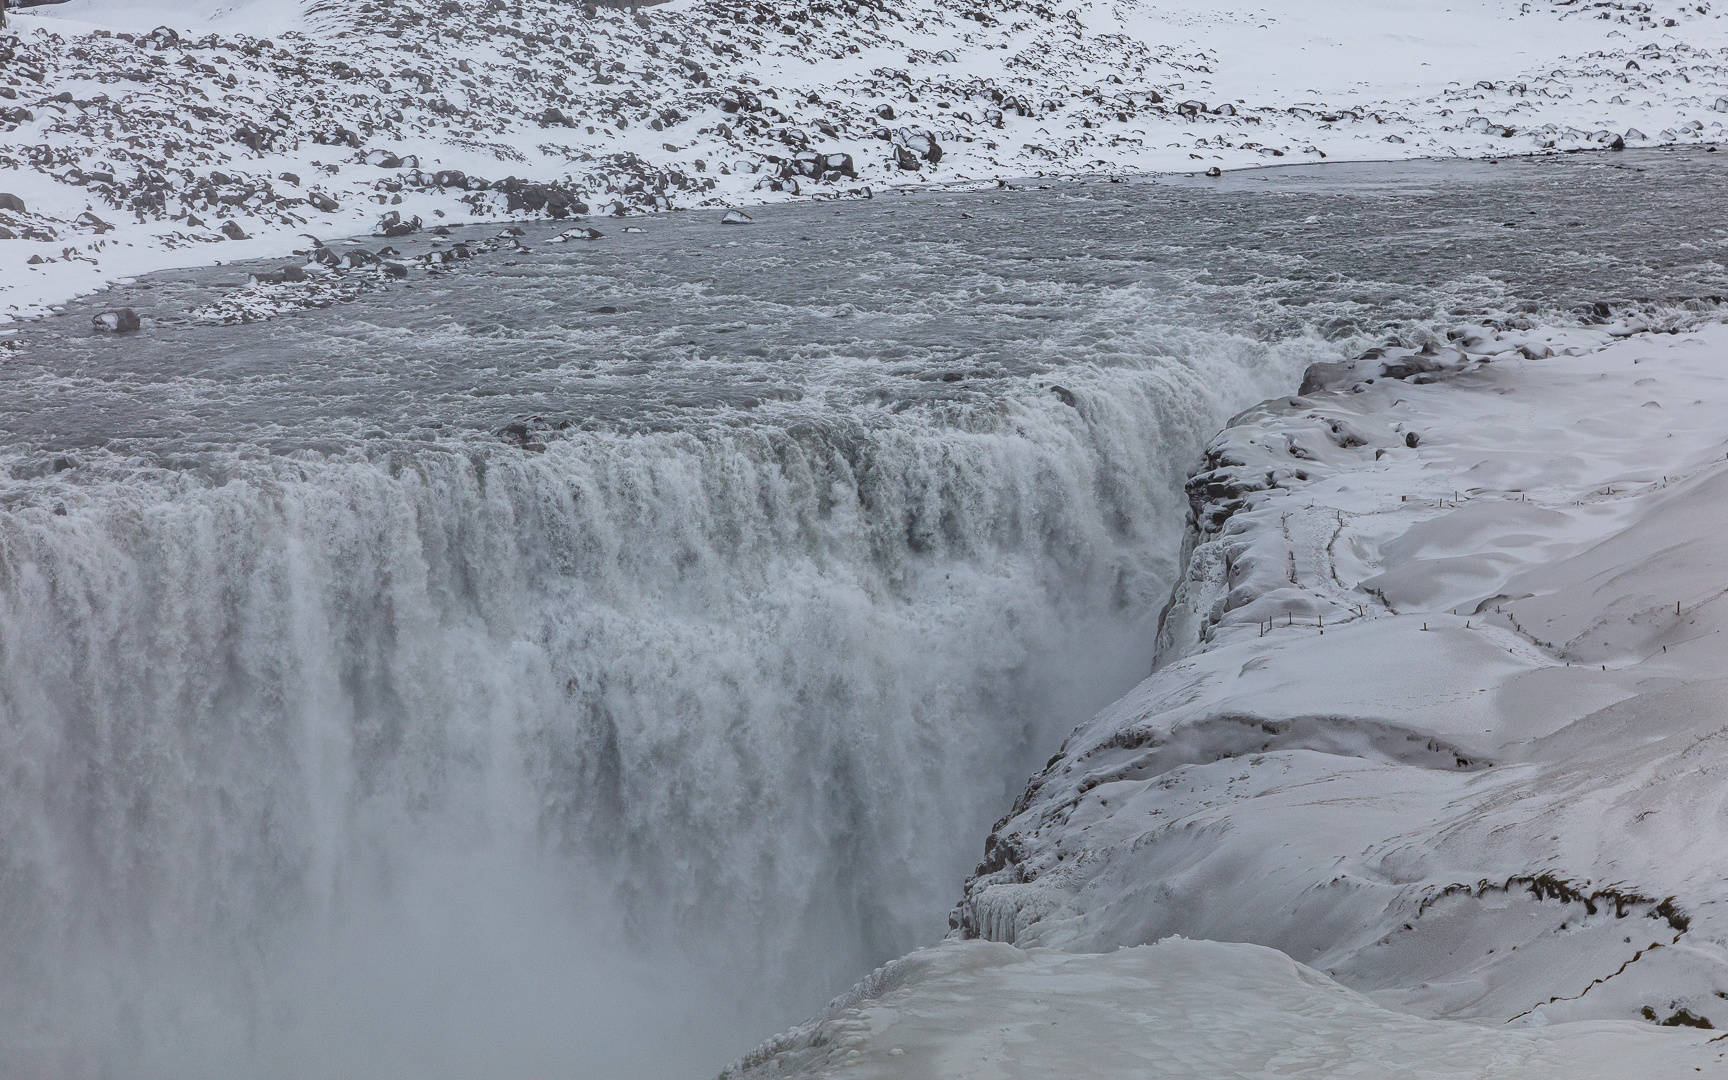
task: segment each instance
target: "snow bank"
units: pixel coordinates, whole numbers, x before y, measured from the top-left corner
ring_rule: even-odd
[[[408,227],[524,215],[576,216],[802,197],[859,197],[891,185],[1352,159],[1520,153],[1717,139],[1728,103],[1728,33],[1707,4],[1459,2],[1448,8],[1358,0],[1256,6],[1092,0],[1054,6],[1032,0],[682,0],[640,12],[474,0],[214,4],[194,11],[111,0],[77,0],[18,13],[0,56],[0,189],[17,200],[0,211],[0,320],[41,313],[53,302],[142,270],[308,251],[307,232],[323,238],[378,229],[388,212]]]
[[[1728,1028],[1728,915],[1721,857],[1728,839],[1728,445],[1719,420],[1728,402],[1728,327],[1655,335],[1619,325],[1548,333],[1459,326],[1451,348],[1385,352],[1311,369],[1302,394],[1252,408],[1217,438],[1189,488],[1196,528],[1186,576],[1166,613],[1156,673],[1075,734],[996,829],[954,920],[961,936],[1090,952],[1178,935],[1268,945],[1401,1013],[1517,1025],[1605,1019]]]
[[[1617,1021],[1498,1030],[1395,1013],[1268,948],[1172,939],[1105,955],[1080,955],[978,942],[950,942],[887,965],[817,1020],[767,1044],[723,1073],[724,1080],[817,1075],[852,1080],[1015,1080],[1042,1076],[1124,1080],[1265,1076],[1294,1077],[1555,1078],[1689,1077],[1723,1059],[1708,1033]]]

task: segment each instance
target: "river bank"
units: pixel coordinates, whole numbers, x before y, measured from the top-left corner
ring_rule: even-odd
[[[1166,612],[1156,673],[1071,737],[988,838],[985,858],[954,915],[955,938],[1009,942],[1034,951],[1021,960],[956,941],[886,969],[853,1000],[746,1059],[738,1076],[824,1064],[835,1075],[874,1075],[905,1023],[945,1007],[985,1055],[1046,1054],[1041,1033],[993,1027],[999,1012],[1051,1010],[1098,990],[1106,967],[1142,967],[1087,1028],[1052,1038],[1078,1056],[1103,1035],[1200,1052],[1220,1038],[1215,1021],[1133,1027],[1123,1017],[1184,1007],[1170,996],[1299,985],[1303,992],[1273,1008],[1239,999],[1239,1052],[1335,1075],[1342,1062],[1446,1077],[1476,1050],[1531,1075],[1554,1075],[1553,1048],[1630,1040],[1566,1070],[1569,1075],[1689,1075],[1718,1051],[1700,1030],[1728,1026],[1721,873],[1728,688],[1723,684],[1728,546],[1720,530],[1728,484],[1721,416],[1728,328],[1712,325],[1667,335],[1624,326],[1547,332],[1459,326],[1452,345],[1312,368],[1301,395],[1271,400],[1241,415],[1215,439],[1189,489],[1194,515],[1186,573]],[[1451,1021],[1456,1054],[1428,1061],[1388,1031],[1412,1020]],[[1284,1024],[1319,1007],[1301,994],[1326,998],[1329,1017],[1359,1009],[1361,1024],[1306,1043]],[[1305,967],[1243,982],[1241,968],[1275,963],[1246,945],[1274,948]],[[896,1075],[921,1075],[903,1046]],[[961,976],[968,965],[1024,980]],[[834,1049],[833,1031],[846,1026],[857,1040]],[[1247,945],[1170,944],[1177,937]],[[1546,1051],[1521,1043],[1539,1028]]]
[[[1707,5],[1470,3],[1436,13],[1344,0],[1289,9],[1081,1],[1060,11],[1038,3],[923,0],[827,4],[679,0],[639,11],[402,0],[357,5],[236,3],[183,9],[96,0],[16,11],[0,42],[0,171],[0,322],[45,314],[70,298],[149,271],[284,256],[319,239],[515,218],[571,218],[805,199],[859,198],[898,187],[993,183],[1027,177],[1114,177],[1297,163],[1543,154],[1595,148],[1707,144],[1721,139],[1728,100],[1728,30]]]

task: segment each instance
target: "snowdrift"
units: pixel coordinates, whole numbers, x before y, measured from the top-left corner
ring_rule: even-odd
[[[1126,1080],[1155,1076],[1172,1080],[1211,1080],[1227,1076],[1476,1078],[1599,1078],[1692,1076],[1723,1059],[1707,1033],[1614,1022],[1496,1030],[1392,1012],[1272,950],[1255,946],[1173,939],[1103,955],[1077,955],[979,942],[951,942],[889,964],[819,1019],[767,1044],[722,1074],[722,1080],[816,1075],[853,1080],[1015,1080],[1042,1076]]]

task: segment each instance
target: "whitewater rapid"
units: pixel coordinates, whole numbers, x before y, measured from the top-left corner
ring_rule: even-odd
[[[1385,335],[1431,336],[1450,308],[1563,310],[1569,300],[1393,250],[1387,238],[1429,213],[1450,244],[1525,259],[1600,265],[1596,239],[1499,239],[1508,199],[1551,208],[1568,174],[1529,184],[1468,165],[1447,205],[1434,204],[1435,173],[1373,175],[1360,184],[1090,187],[765,210],[750,231],[683,216],[579,252],[528,246],[339,306],[257,326],[208,326],[186,314],[237,275],[232,269],[144,281],[67,316],[71,325],[122,299],[150,318],[139,336],[115,340],[38,324],[9,351],[0,527],[0,1073],[73,1076],[665,1076],[708,1072],[886,959],[935,938],[991,824],[1066,732],[1149,671],[1158,615],[1179,569],[1184,471],[1233,410],[1290,386],[1308,363],[1351,353]],[[1711,254],[1681,255],[1657,222],[1605,272],[1623,296],[1679,259],[1708,285]],[[1683,202],[1703,158],[1668,173]]]

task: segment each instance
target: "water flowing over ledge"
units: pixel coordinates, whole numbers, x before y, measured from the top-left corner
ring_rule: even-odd
[[[1374,342],[1439,343],[1455,306],[1496,311],[1500,332],[1525,334],[1583,300],[1573,270],[1601,262],[1600,240],[1554,229],[1548,253],[1500,223],[1512,203],[1542,205],[1565,180],[1470,166],[1439,196],[1428,173],[1380,175],[1361,185],[1300,174],[1267,187],[1086,188],[765,212],[745,235],[686,216],[602,250],[531,244],[341,305],[245,328],[182,318],[228,281],[195,274],[128,287],[155,305],[138,335],[83,337],[33,325],[9,352],[0,525],[0,882],[11,932],[0,945],[7,1068],[134,1075],[535,1073],[576,1060],[594,1075],[700,1073],[891,956],[935,937],[979,838],[1065,729],[1128,689],[1149,667],[1157,613],[1176,578],[1186,504],[1180,474],[1232,412]],[[1608,295],[1666,296],[1608,314],[1682,324],[1719,289],[1711,250],[1672,243],[1705,155],[1650,157],[1650,174],[1583,164],[1603,205],[1628,206]],[[1291,737],[1441,758],[1464,740],[1405,748],[1408,732],[1351,727],[1319,710]],[[1458,238],[1530,272],[1519,290],[1444,257]],[[1445,234],[1411,229],[1412,214],[1446,218]]]

